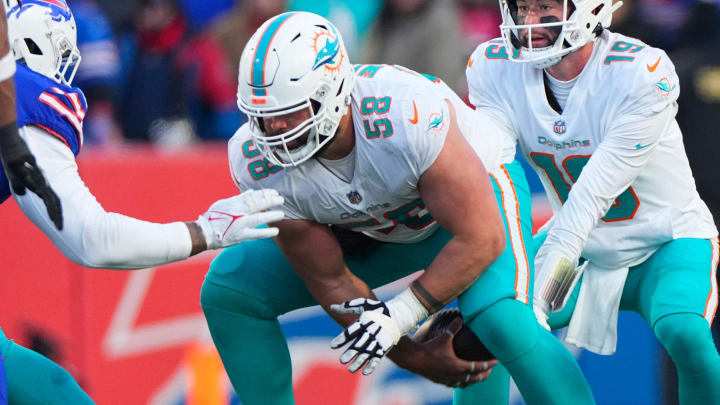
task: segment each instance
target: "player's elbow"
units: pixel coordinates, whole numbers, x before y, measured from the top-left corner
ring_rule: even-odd
[[[118,239],[118,223],[110,212],[104,215],[100,215],[96,220],[85,226],[83,233],[78,264],[90,268],[103,268],[107,269],[118,268],[126,268],[123,265],[127,259]]]
[[[503,224],[497,224],[488,230],[488,234],[486,238],[487,252],[487,256],[492,259],[491,262],[493,262],[505,251],[506,244],[505,230]]]
[[[505,249],[506,241],[504,227],[502,223],[497,224],[493,223],[485,226],[480,236],[480,239],[477,244],[483,248],[479,249],[476,249],[477,254],[476,258],[478,262],[482,262],[486,266],[492,263],[502,254]]]

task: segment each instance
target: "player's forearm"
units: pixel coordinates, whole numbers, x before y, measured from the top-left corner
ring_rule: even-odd
[[[505,237],[501,227],[496,233],[489,229],[482,238],[458,236],[453,237],[443,248],[423,274],[410,285],[416,296],[431,313],[436,312],[466,290],[504,250]]]
[[[186,223],[180,222],[164,224],[153,223],[139,220],[119,214],[106,213],[88,225],[83,235],[82,264],[87,267],[125,270],[152,267],[185,259],[190,256],[192,244]]]
[[[354,316],[340,315],[330,310],[330,305],[337,304],[357,298],[364,297],[375,298],[371,289],[361,280],[354,275],[348,270],[340,275],[334,276],[324,276],[320,275],[304,280],[306,286],[316,300],[335,321],[343,327],[348,326],[358,318]]]

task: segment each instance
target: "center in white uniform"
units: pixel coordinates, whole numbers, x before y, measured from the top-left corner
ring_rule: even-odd
[[[461,130],[478,154],[489,172],[504,163],[512,163],[515,153],[512,139],[504,137],[499,131],[489,131],[477,122],[479,117],[440,80],[398,66],[380,65],[356,65],[355,69],[357,76],[351,104],[356,146],[350,156],[340,160],[350,159],[348,175],[344,176],[341,169],[332,169],[338,163],[320,158],[311,159],[298,166],[283,169],[268,162],[252,141],[250,124],[243,125],[231,140],[229,146],[229,158],[233,177],[240,189],[273,188],[285,197],[284,210],[288,219],[307,219],[326,224],[333,224],[364,233],[376,240],[399,243],[412,243],[425,239],[438,225],[428,213],[420,199],[417,184],[421,175],[432,165],[442,148],[450,125],[450,113],[444,98],[452,101]]]

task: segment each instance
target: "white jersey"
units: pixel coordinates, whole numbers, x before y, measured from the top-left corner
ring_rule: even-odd
[[[492,116],[508,135],[517,139],[526,158],[540,176],[555,214],[547,240],[573,257],[581,255],[603,267],[615,268],[634,265],[644,260],[662,244],[676,238],[711,238],[717,235],[710,212],[697,193],[684,149],[680,130],[674,118],[677,109],[678,79],[673,65],[663,50],[650,47],[636,39],[605,31],[595,42],[592,55],[570,92],[564,111],[559,113],[551,107],[545,90],[543,70],[509,61],[502,40],[493,40],[480,45],[471,56],[467,71],[471,102],[487,115]]]
[[[440,80],[398,66],[380,65],[359,65],[355,67],[357,78],[352,94],[351,108],[355,137],[354,155],[355,159],[353,177],[347,181],[337,176],[317,159],[311,159],[295,167],[283,168],[270,164],[256,147],[251,136],[252,126],[244,124],[231,139],[229,145],[229,159],[233,177],[240,190],[266,188],[276,189],[286,199],[283,208],[288,219],[305,219],[324,224],[333,224],[364,233],[377,240],[399,243],[413,243],[426,238],[438,225],[425,208],[417,188],[420,177],[433,163],[442,149],[450,124],[450,111],[444,100],[449,99],[455,109],[461,129],[467,138],[475,139],[472,143],[488,170],[515,157],[511,140],[505,140],[497,131],[484,137],[472,109],[466,105]]]

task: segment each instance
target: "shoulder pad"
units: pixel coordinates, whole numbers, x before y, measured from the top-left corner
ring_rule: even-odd
[[[626,101],[626,111],[632,114],[651,115],[663,110],[668,105],[676,101],[679,95],[679,80],[672,62],[663,50],[651,47],[638,40],[622,36],[613,36],[612,40],[603,56],[602,69],[610,68],[614,70],[612,79],[630,95]]]
[[[84,95],[80,89],[58,83],[29,69],[25,65],[18,63],[18,68],[14,77],[16,89],[16,96],[18,119],[18,126],[35,125],[57,137],[71,149],[76,157],[82,147],[83,139],[83,122],[87,109],[87,103]]]

